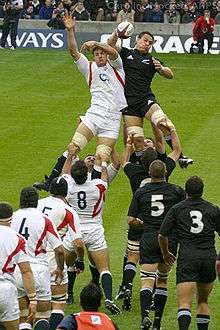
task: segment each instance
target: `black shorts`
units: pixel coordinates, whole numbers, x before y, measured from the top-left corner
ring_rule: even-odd
[[[128,240],[135,241],[140,241],[143,234],[143,229],[136,229],[131,226],[128,229]]]
[[[210,255],[209,253],[204,257],[200,257],[194,255],[191,250],[191,253],[183,254],[177,259],[176,279],[176,283],[190,282],[205,283],[211,283],[215,280],[216,276],[215,265],[216,260],[216,256],[214,253]]]
[[[140,244],[140,264],[147,264],[164,263],[163,257],[161,251],[158,240],[158,232],[148,232],[143,234]],[[178,242],[175,238],[169,238],[169,251],[175,255],[177,254]]]
[[[149,94],[146,98],[140,101],[141,100],[137,100],[137,102],[133,101],[129,101],[129,99],[127,99],[128,105],[127,107],[121,110],[121,111],[123,115],[139,117],[141,118],[145,117],[146,114],[152,105],[156,103],[158,104],[154,95],[155,94]]]

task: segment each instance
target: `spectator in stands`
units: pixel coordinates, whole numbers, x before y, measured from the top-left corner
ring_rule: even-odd
[[[105,0],[93,0],[93,2],[90,15],[91,19],[91,20],[96,21],[103,21],[105,17],[105,13],[106,7]]]
[[[161,5],[157,2],[155,2],[154,7],[151,12],[150,15],[150,22],[161,23],[165,22],[164,21],[164,13],[162,9],[161,10]]]
[[[106,314],[98,312],[99,307],[101,306],[101,302],[102,294],[100,288],[93,283],[89,283],[88,285],[83,288],[80,294],[80,304],[83,310],[82,312],[76,314],[72,314],[64,318],[64,320],[60,324],[57,330],[72,330],[79,329],[78,325],[82,329],[97,329],[95,328],[103,329],[107,329],[105,330],[111,329],[120,330],[114,323]]]
[[[39,0],[32,0],[32,4],[34,9],[34,17],[35,19],[39,19],[39,16],[40,4]]]
[[[39,14],[39,18],[41,19],[48,20],[52,18],[52,16],[54,8],[52,4],[52,0],[45,0],[45,4],[40,8]]]
[[[180,23],[180,15],[176,8],[176,4],[174,0],[170,1],[168,10],[165,11],[164,16],[164,23]]]
[[[197,10],[196,5],[195,3],[191,3],[189,6],[188,14],[191,19],[191,22],[195,22],[199,15],[199,12]]]
[[[212,16],[215,20],[215,24],[220,24],[220,0],[218,0],[215,5],[214,9],[213,9],[211,17]]]
[[[89,20],[90,16],[89,18],[89,14],[88,12],[85,8],[82,0],[79,0],[74,7],[73,12],[71,9],[72,17],[74,17],[76,20],[83,21]]]
[[[138,11],[137,9],[135,16],[135,21],[142,22],[149,22],[150,20],[150,13],[152,9],[152,3],[148,0],[141,0],[141,2],[139,6],[137,7]]]
[[[211,5],[211,2],[208,0],[209,1],[205,0],[197,0],[196,3],[197,8],[199,15],[203,16],[204,15],[204,11],[206,10],[210,10],[211,8],[210,9]]]
[[[209,9],[204,11],[204,16],[202,16],[198,17],[193,27],[193,42],[190,49],[190,53],[193,53],[193,49],[195,45],[199,48],[199,53],[203,53],[204,51],[204,40],[206,39],[208,43],[208,52],[211,47],[213,42],[213,37],[214,37],[213,33],[214,29],[214,24],[215,24],[214,20],[211,16],[210,18],[210,13]]]
[[[62,0],[64,6],[64,10],[65,9],[69,12],[70,12],[72,4],[73,4],[71,0]],[[76,2],[78,2],[77,0]]]
[[[131,4],[127,1],[123,4],[123,9],[118,12],[117,18],[117,22],[119,23],[125,21],[134,22],[134,16],[135,12],[132,8]]]
[[[34,17],[34,9],[33,5],[27,4],[27,7],[24,9],[22,11],[20,15],[20,18],[23,19],[33,19]]]
[[[106,0],[105,3],[106,3],[105,18],[106,21],[116,21],[117,17],[117,14],[122,5],[121,0]]]
[[[65,26],[63,22],[63,17],[65,13],[65,11],[64,6],[62,1],[59,1],[56,8],[53,11],[52,17],[47,24],[48,26],[49,27],[53,29],[65,29]]]

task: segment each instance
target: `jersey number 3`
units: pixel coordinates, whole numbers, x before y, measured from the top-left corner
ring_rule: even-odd
[[[204,227],[204,223],[202,221],[202,217],[203,217],[201,212],[199,211],[190,211],[190,216],[192,220],[193,226],[191,226],[190,231],[190,232],[194,234],[198,234],[202,231]]]

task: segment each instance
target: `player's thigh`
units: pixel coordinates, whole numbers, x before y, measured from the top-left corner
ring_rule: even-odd
[[[111,148],[113,148],[116,142],[116,139],[107,137],[100,137],[100,135],[97,139],[97,146],[103,145],[107,146]]]
[[[0,280],[0,322],[6,322],[17,321],[19,318],[19,308],[17,290],[14,284],[7,280]]]
[[[73,143],[77,133],[78,136],[79,134],[85,137],[88,143],[92,138],[93,138],[94,134],[92,130],[82,122],[81,122],[78,127],[77,127],[72,139],[72,141]]]
[[[35,283],[37,298],[38,301],[46,301],[50,302],[51,300],[51,277],[49,267],[45,265],[33,264],[31,264],[31,267],[33,272]]]
[[[2,329],[3,330],[3,329],[6,330],[19,330],[19,319],[12,321],[6,321],[2,322],[2,323],[4,327],[4,328],[0,326],[0,330]]]
[[[211,283],[197,283],[197,302],[200,303],[204,302],[207,303],[208,301],[208,297],[210,294],[213,288],[213,282]]]
[[[60,285],[51,285],[52,299],[51,301],[52,309],[60,309],[64,310],[66,305],[66,298],[67,288],[67,284],[62,284]]]
[[[135,116],[125,115],[123,117],[125,124],[126,128],[128,129],[130,127],[134,126],[143,127],[143,118]]]
[[[191,309],[192,300],[194,299],[196,291],[196,282],[183,282],[178,284],[177,285],[177,293],[178,307],[181,308],[186,308]]]
[[[105,270],[108,270],[109,268],[109,260],[108,249],[106,248],[101,250],[95,251],[89,251],[88,253],[95,264],[97,269],[98,269],[99,273],[100,273]]]

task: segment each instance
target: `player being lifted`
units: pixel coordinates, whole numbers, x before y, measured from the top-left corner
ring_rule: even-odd
[[[119,133],[121,115],[120,110],[127,105],[124,94],[124,72],[121,59],[117,51],[109,45],[93,41],[86,42],[82,47],[82,51],[93,51],[94,61],[90,62],[83,54],[78,51],[77,43],[75,37],[75,22],[70,15],[66,14],[63,20],[67,30],[68,47],[70,54],[74,60],[79,70],[85,77],[91,93],[91,105],[84,116],[81,117],[81,121],[72,139],[72,143],[74,146],[74,154],[78,153],[95,136],[97,136],[97,153],[101,155],[105,154],[109,158]]]
[[[140,151],[144,149],[144,144],[143,121],[145,117],[147,119],[163,131],[166,137],[167,143],[172,147],[169,135],[166,129],[166,116],[157,101],[151,89],[151,84],[155,74],[158,73],[162,76],[168,79],[173,79],[173,71],[168,67],[164,66],[160,60],[154,58],[149,52],[154,42],[154,37],[151,33],[146,31],[142,32],[138,35],[134,49],[130,49],[123,47],[118,47],[116,44],[118,40],[117,32],[114,31],[108,40],[108,44],[118,50],[122,59],[123,65],[125,72],[125,95],[128,106],[123,109],[122,111],[129,136],[130,135],[134,136],[135,149]],[[186,156],[181,155],[179,162],[181,167],[186,167],[194,161]]]

